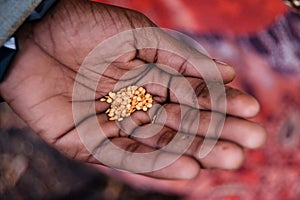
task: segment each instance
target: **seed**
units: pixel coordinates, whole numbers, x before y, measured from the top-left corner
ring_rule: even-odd
[[[121,116],[126,115],[127,111],[128,110],[123,109],[125,110],[122,110],[121,115],[123,115]]]
[[[118,118],[114,117],[112,117],[108,119],[110,120],[113,121],[111,120],[116,120]]]
[[[124,119],[122,118],[118,118],[118,121],[122,121]]]
[[[112,99],[110,98],[109,98],[105,101],[108,103],[112,103]]]
[[[109,120],[116,120],[121,121],[126,117],[130,116],[131,114],[137,110],[141,110],[146,111],[150,108],[152,107],[152,98],[151,94],[145,92],[147,91],[142,87],[132,86],[128,86],[128,87],[120,89],[119,91],[115,92],[109,92],[107,96],[104,97],[106,98],[101,98],[100,101],[109,103],[111,104],[110,108],[107,109],[106,112],[109,118]]]
[[[152,122],[150,123],[154,124],[157,117],[157,115],[154,115],[152,119]]]
[[[139,86],[138,91],[143,94],[147,91],[143,88],[141,87],[140,87]]]
[[[111,92],[109,92],[109,96],[113,99],[116,95],[115,93]]]

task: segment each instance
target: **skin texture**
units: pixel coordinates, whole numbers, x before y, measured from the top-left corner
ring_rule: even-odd
[[[134,43],[129,43],[133,49],[113,62],[105,72],[93,72],[97,76],[102,76],[96,88],[94,99],[78,99],[72,102],[72,95],[76,74],[87,55],[102,41],[120,32],[140,27],[154,27],[155,25],[141,13],[97,3],[77,0],[71,1],[62,0],[41,22],[23,25],[18,32],[18,37],[20,41],[20,50],[5,81],[0,86],[1,95],[23,120],[46,141],[66,155],[72,158],[91,163],[102,164],[94,158],[81,142],[74,122],[72,110],[72,103],[80,104],[83,108],[94,100],[98,121],[102,128],[105,135],[116,145],[130,152],[150,152],[167,144],[172,140],[177,131],[183,134],[189,134],[189,127],[198,126],[196,131],[197,135],[189,148],[180,158],[170,165],[162,169],[143,174],[149,176],[167,179],[187,179],[194,178],[202,168],[236,169],[241,165],[244,159],[243,148],[257,148],[265,143],[266,133],[263,127],[246,119],[255,116],[259,110],[259,104],[254,98],[236,89],[226,87],[227,115],[220,139],[213,150],[204,158],[199,158],[199,150],[212,115],[210,98],[203,78],[189,62],[171,53],[159,50],[147,49],[134,50],[135,45],[152,42],[159,46],[167,43],[172,48],[186,52],[195,57],[199,56],[197,67],[204,68],[209,58],[205,57],[176,40],[163,33],[155,32],[151,40],[146,37],[136,37]],[[119,124],[108,120],[105,111],[109,105],[98,100],[110,91],[114,90],[115,84],[120,83],[124,86],[136,83],[135,79],[145,83],[144,87],[153,95],[155,104],[163,106],[165,115],[159,114],[160,109],[153,108],[157,115],[156,124],[151,124],[152,119],[147,113],[141,112],[134,113],[131,118],[139,127],[131,126],[127,118]],[[176,94],[191,95],[183,86],[181,77],[175,76],[176,72],[182,74],[190,84],[197,96],[197,102],[199,108],[192,108],[188,100],[183,106],[183,112],[180,108]],[[133,172],[139,164],[123,166],[127,159],[126,155],[120,156],[111,156],[111,166]],[[216,63],[224,83],[230,83],[234,77],[234,70],[226,64]],[[81,117],[79,126],[89,134],[91,127],[89,115]],[[145,139],[136,136],[156,128],[160,130],[155,136]],[[149,68],[145,67],[145,73],[135,73],[136,67],[148,63],[156,63],[155,67]],[[174,148],[161,154],[160,159],[167,158],[180,153]],[[156,84],[152,84],[148,81],[165,81],[169,84],[171,91]],[[105,154],[110,153],[105,147],[104,137],[99,143],[100,153]],[[188,116],[200,114],[199,120],[188,119],[181,120],[181,114]],[[147,160],[150,166],[154,166],[158,159]],[[122,79],[123,75],[130,71],[131,78]],[[173,70],[165,70],[161,65],[168,65]],[[109,57],[115,52],[107,50],[106,56]],[[214,73],[209,78],[214,79]],[[86,89],[92,89],[87,84]]]

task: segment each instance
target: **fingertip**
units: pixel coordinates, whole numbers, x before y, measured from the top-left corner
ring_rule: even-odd
[[[226,142],[221,142],[219,148],[219,153],[223,156],[220,156],[219,165],[218,169],[219,168],[227,170],[235,170],[239,168],[243,163],[245,159],[245,157],[243,149],[237,145],[232,143]]]
[[[200,160],[200,161],[205,168],[214,168],[228,170],[234,170],[240,167],[244,161],[245,158],[243,149],[234,143],[222,141],[223,142],[218,142],[217,144],[211,152],[204,158]]]
[[[217,66],[220,71],[222,75],[222,77],[225,83],[227,83],[232,82],[236,75],[236,73],[233,67],[222,61],[221,61],[214,59],[213,60]]]
[[[190,157],[184,156],[182,156],[173,163],[170,165],[166,167],[156,171],[146,174],[146,175],[158,178],[166,179],[181,180],[189,180],[193,179],[198,176],[201,170],[200,166],[197,161],[196,161]]]
[[[260,105],[257,99],[252,96],[248,95],[249,100],[247,101],[249,101],[248,105],[245,109],[244,111],[244,115],[246,118],[255,117],[260,111]]]
[[[245,147],[249,148],[250,149],[254,149],[258,148],[262,146],[266,143],[267,139],[267,132],[265,128],[262,125],[256,124],[255,132],[252,133],[252,137],[249,137],[246,142]]]
[[[242,148],[241,148],[237,146],[229,148],[228,149],[225,153],[223,161],[223,169],[230,170],[235,170],[241,167],[245,159],[245,154]]]
[[[178,179],[189,180],[196,178],[199,174],[201,170],[200,166],[197,161],[190,157],[184,156],[185,157],[181,157],[179,163],[177,164],[182,166],[181,167],[185,169],[181,170],[178,170],[177,173]]]
[[[268,138],[268,134],[266,129],[261,125],[259,125],[261,128],[261,133],[260,144],[259,142],[256,148],[260,147],[266,144]]]
[[[250,118],[254,117],[259,113],[260,109],[260,105],[257,99],[252,96],[243,92],[234,89],[233,88],[232,93],[228,93],[229,97],[230,102],[228,110],[229,114],[230,114],[244,118]]]
[[[232,117],[228,117],[226,120],[223,131],[221,137],[229,141],[230,141],[234,142],[245,148],[251,149],[255,149],[260,147],[266,143],[267,137],[267,132],[265,128],[263,126],[256,122],[251,121],[244,119]]]
[[[236,73],[235,69],[231,66],[228,65],[223,69],[226,70],[227,78],[226,83],[232,82],[234,79],[236,75]]]

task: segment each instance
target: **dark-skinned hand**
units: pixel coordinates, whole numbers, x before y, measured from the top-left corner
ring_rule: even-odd
[[[235,169],[241,165],[244,159],[243,148],[258,148],[265,142],[266,132],[260,125],[246,119],[256,115],[259,110],[259,104],[253,97],[225,85],[226,99],[226,115],[220,137],[211,152],[205,157],[200,157],[199,152],[210,123],[212,113],[223,116],[217,105],[213,108],[205,80],[213,80],[218,76],[209,70],[209,63],[215,63],[224,84],[231,82],[235,75],[233,68],[225,64],[210,59],[162,31],[141,32],[131,31],[132,37],[120,46],[129,46],[131,50],[122,55],[114,45],[98,53],[95,49],[98,44],[123,31],[146,27],[156,27],[153,23],[141,13],[107,5],[78,0],[71,1],[61,0],[47,15],[42,21],[24,24],[18,31],[17,36],[20,42],[20,49],[5,80],[0,86],[1,95],[21,118],[46,141],[69,157],[91,163],[104,164],[117,168],[140,173],[144,165],[150,166],[143,174],[149,176],[168,179],[189,179],[195,177],[202,168]],[[109,92],[129,85],[141,85],[153,95],[154,105],[148,112],[137,112],[120,122],[110,121],[105,112],[109,105],[98,100]],[[159,158],[145,160],[140,162],[131,162],[130,154],[114,154],[106,145],[108,141],[129,152],[142,153],[152,152],[166,145],[173,139],[176,134],[185,135],[196,134],[190,146],[183,152],[175,147],[171,147],[157,154]],[[74,106],[83,110],[95,105],[96,118],[101,127],[102,136],[94,137],[98,130],[91,122],[92,111],[83,112],[74,119]],[[95,96],[81,96],[73,93],[75,82],[90,91],[94,91]],[[161,169],[150,171],[157,163],[180,154],[178,159]],[[92,66],[90,72],[82,75],[79,67]],[[104,70],[95,71],[97,65],[102,66],[104,62],[108,67]],[[105,163],[100,162],[93,153],[105,158]],[[78,74],[83,76],[84,83],[78,81]],[[148,139],[146,133],[153,134],[153,130],[159,130]],[[175,52],[182,52],[183,57],[178,56]],[[153,48],[139,48],[149,45]],[[111,61],[116,55],[120,55],[117,59]],[[153,124],[153,115],[157,118]],[[204,74],[198,73],[199,68]],[[79,94],[85,91],[75,91]],[[192,96],[196,94],[196,101]],[[94,60],[98,56],[99,60]]]

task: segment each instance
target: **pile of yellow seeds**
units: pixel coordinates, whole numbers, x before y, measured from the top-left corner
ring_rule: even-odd
[[[115,92],[109,92],[109,94],[103,98],[100,99],[100,101],[109,103],[111,104],[110,108],[108,108],[106,112],[109,118],[109,120],[115,120],[122,121],[124,117],[129,117],[131,114],[137,110],[141,110],[146,111],[150,108],[152,107],[153,100],[152,99],[152,95],[148,93],[146,93],[146,91],[143,87],[133,86],[128,86],[128,87],[120,89],[120,90],[114,93]]]

